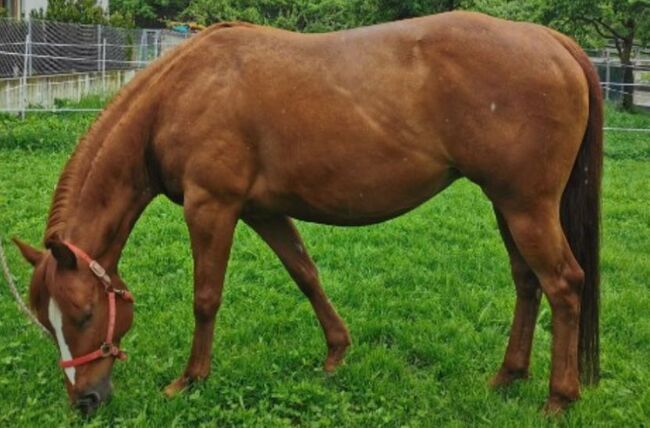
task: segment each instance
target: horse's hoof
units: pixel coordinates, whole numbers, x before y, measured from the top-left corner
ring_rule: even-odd
[[[328,355],[323,368],[326,373],[333,373],[336,369],[339,366],[343,363],[343,359],[347,349],[349,345],[345,345],[333,346],[328,349]]]
[[[519,380],[523,380],[528,379],[529,375],[527,370],[517,370],[513,371],[505,368],[501,368],[497,374],[489,381],[489,386],[494,389],[505,387],[511,385],[514,381]]]
[[[169,398],[171,398],[175,396],[189,387],[191,382],[190,378],[186,376],[181,376],[168,385],[164,390],[164,394]]]
[[[555,396],[551,396],[547,401],[543,409],[543,414],[548,417],[554,417],[561,416],[567,408],[571,405],[574,400],[570,400],[562,397]]]

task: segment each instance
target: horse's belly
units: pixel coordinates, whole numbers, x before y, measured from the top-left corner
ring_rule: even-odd
[[[339,171],[326,168],[316,168],[306,169],[287,186],[279,186],[262,178],[252,193],[251,207],[285,214],[298,219],[320,223],[339,225],[360,225],[376,223],[393,218],[416,207],[448,186],[458,176],[448,166],[431,162],[414,161],[404,158],[385,165],[376,165],[372,168],[360,168],[347,167]]]

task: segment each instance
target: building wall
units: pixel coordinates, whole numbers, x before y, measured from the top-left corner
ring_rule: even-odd
[[[15,18],[19,17],[20,13],[20,0],[0,0],[0,4],[7,12],[7,16]]]
[[[29,16],[32,11],[41,9],[46,12],[49,0],[0,0],[0,4],[9,11],[9,16],[17,18]],[[107,13],[109,12],[109,0],[96,0],[97,4]]]
[[[46,12],[49,0],[22,0],[21,8],[21,12],[23,16],[30,16],[31,11],[35,10],[37,11],[41,9]]]

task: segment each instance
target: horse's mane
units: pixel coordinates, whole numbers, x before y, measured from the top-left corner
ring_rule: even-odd
[[[108,126],[109,118],[114,116],[114,112],[120,111],[114,107],[127,103],[134,95],[141,82],[145,80],[149,73],[141,73],[122,90],[118,94],[106,107],[78,143],[71,157],[66,163],[55,189],[49,213],[44,240],[45,246],[51,240],[59,237],[65,228],[68,215],[68,208],[73,205],[74,197],[78,195],[78,190],[88,174],[93,161],[104,141],[100,136]]]
[[[145,69],[137,73],[136,77],[123,88],[118,93],[102,112],[79,142],[70,158],[67,162],[57,184],[50,209],[44,239],[44,245],[54,239],[61,239],[69,213],[69,208],[74,205],[75,200],[105,140],[104,136],[113,124],[117,123],[116,116],[122,115],[133,99],[143,94],[141,90],[153,77],[161,72],[193,42],[221,29],[236,27],[254,27],[254,25],[242,22],[223,22],[211,26],[200,34],[174,48],[155,61]]]

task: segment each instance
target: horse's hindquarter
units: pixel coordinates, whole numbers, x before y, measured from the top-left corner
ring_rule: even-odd
[[[246,189],[249,207],[284,212],[295,217],[332,223],[359,224],[390,218],[423,202],[454,180],[457,169],[479,182],[488,172],[484,166],[491,157],[496,162],[533,149],[515,137],[525,134],[526,125],[562,120],[563,112],[552,111],[565,99],[552,92],[557,82],[542,75],[550,70],[531,71],[531,66],[518,74],[512,71],[533,60],[548,65],[556,59],[539,52],[539,46],[552,38],[537,43],[522,29],[521,42],[512,42],[515,24],[474,15],[449,14],[324,35],[301,35],[280,31],[243,28],[219,49],[231,49],[209,77],[186,86],[188,97],[203,104],[199,118],[181,133],[197,155],[187,157],[206,167],[210,162],[223,165],[228,179],[211,173],[216,188],[235,178],[232,170],[240,170],[238,189]],[[551,94],[539,93],[548,88]]]

